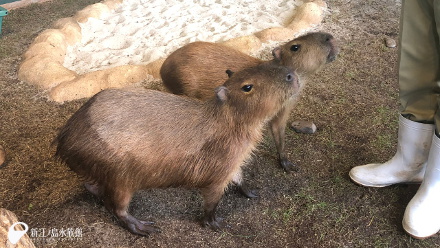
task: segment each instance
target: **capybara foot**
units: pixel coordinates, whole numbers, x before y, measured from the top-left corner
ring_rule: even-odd
[[[223,218],[213,217],[215,218],[205,218],[203,221],[203,225],[210,228],[214,231],[219,231],[227,227],[227,225],[223,220]]]
[[[288,172],[298,171],[298,167],[287,159],[285,158],[281,158],[280,160],[280,164],[283,169],[284,169],[286,173],[287,172],[290,173]]]
[[[120,220],[125,227],[132,233],[144,236],[148,236],[148,235],[153,233],[160,232],[160,228],[153,226],[154,222],[146,221],[139,220],[130,215],[125,218],[120,218]]]
[[[248,186],[242,185],[237,185],[238,189],[239,192],[244,196],[248,198],[257,198],[258,196],[255,191],[256,190],[252,190],[247,187]]]

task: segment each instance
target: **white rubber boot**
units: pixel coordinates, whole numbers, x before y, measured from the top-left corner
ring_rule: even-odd
[[[416,238],[421,239],[426,238],[435,234],[440,230],[440,139],[434,134],[430,151],[424,178],[422,183],[416,194],[409,203],[406,209],[402,223],[404,228],[407,233]]]
[[[355,167],[350,170],[349,175],[353,181],[361,185],[371,187],[383,187],[400,183],[421,183],[425,172],[426,163],[431,145],[432,137],[435,128],[433,124],[425,124],[412,121],[405,118],[399,114],[399,125],[397,151],[393,158],[382,164],[369,164]]]

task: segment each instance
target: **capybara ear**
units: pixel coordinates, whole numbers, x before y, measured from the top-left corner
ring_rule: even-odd
[[[273,55],[275,60],[280,61],[281,59],[281,51],[282,51],[281,47],[277,47],[273,49],[272,54]]]
[[[228,69],[227,68],[226,72],[229,78],[235,73],[231,70],[229,69]]]
[[[219,99],[222,103],[223,102],[227,101],[228,97],[227,94],[228,96],[228,89],[224,86],[220,86],[216,88],[215,91],[218,101]]]

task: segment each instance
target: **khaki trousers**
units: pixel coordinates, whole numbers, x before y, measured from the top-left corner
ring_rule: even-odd
[[[403,0],[400,27],[400,43],[399,66],[399,95],[401,106],[401,114],[412,121],[427,123],[436,123],[436,130],[440,130],[440,52],[439,40],[440,26],[440,1],[434,0]]]

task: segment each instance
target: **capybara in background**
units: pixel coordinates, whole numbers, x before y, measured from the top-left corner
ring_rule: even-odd
[[[173,94],[185,95],[203,100],[207,100],[213,96],[213,89],[223,83],[227,79],[226,69],[237,71],[265,62],[221,44],[205,42],[194,42],[176,50],[165,60],[161,68],[160,73],[164,84]],[[294,69],[300,77],[300,89],[304,87],[307,76],[317,71],[327,63],[332,62],[336,57],[339,51],[333,36],[327,33],[321,32],[317,32],[307,34],[290,41],[283,45],[274,49],[272,53],[274,58],[271,62],[275,64],[287,66]],[[290,113],[298,97],[296,97],[287,104],[280,111],[270,122],[270,128],[273,135],[279,156],[280,163],[286,172],[294,169],[294,164],[289,161],[284,151],[285,127]]]
[[[56,155],[85,180],[85,186],[89,191],[102,199],[106,208],[120,220],[121,224],[135,234],[146,235],[158,230],[151,222],[138,220],[127,212],[130,201],[134,192],[141,189],[175,187],[196,188],[200,190],[204,200],[203,224],[215,230],[222,228],[215,214],[217,205],[230,181],[240,185],[241,167],[249,157],[262,136],[263,127],[299,89],[297,75],[289,68],[268,63],[258,65],[235,73],[221,86],[217,87],[212,98],[204,102],[186,97],[150,90],[111,89],[100,92],[83,105],[67,122],[53,142],[57,144]]]

